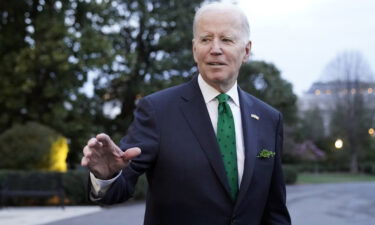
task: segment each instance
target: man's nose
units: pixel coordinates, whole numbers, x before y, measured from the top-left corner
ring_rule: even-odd
[[[218,55],[222,54],[222,49],[220,41],[215,39],[215,40],[212,41],[212,44],[210,54],[214,55]]]

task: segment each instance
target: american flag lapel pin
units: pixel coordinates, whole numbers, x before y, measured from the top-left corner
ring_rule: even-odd
[[[259,120],[260,119],[258,115],[254,114],[251,114],[251,117],[257,120]]]

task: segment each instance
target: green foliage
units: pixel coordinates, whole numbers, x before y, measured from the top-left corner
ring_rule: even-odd
[[[361,163],[359,167],[359,168],[362,173],[368,174],[375,175],[375,161],[371,161],[373,162],[369,162]]]
[[[296,131],[296,138],[298,141],[305,140],[310,140],[314,142],[315,143],[317,143],[321,141],[325,138],[326,134],[325,135],[326,130],[324,126],[322,111],[317,107],[314,108],[306,111],[301,114],[301,117],[299,121],[300,122]]]
[[[62,197],[62,174],[58,172],[24,171],[10,171],[0,170],[0,179],[1,189],[7,191],[14,191],[25,194],[25,195],[10,196],[8,195],[5,202],[9,205],[21,205],[40,204],[44,204],[48,200],[58,196]],[[35,191],[45,193],[49,191],[50,195],[35,195]]]
[[[297,168],[291,165],[285,165],[283,166],[284,180],[286,184],[295,184],[297,180],[298,176],[298,172]]]
[[[361,161],[364,162],[370,162],[375,163],[375,136],[371,136],[369,139],[368,144],[364,150],[365,150],[365,156],[363,156]]]
[[[306,173],[304,172],[310,173],[339,172],[347,172],[350,170],[349,169],[348,165],[344,163],[338,164],[332,163],[329,161],[325,161],[321,162],[307,162],[295,164],[292,165],[297,169],[299,173]]]
[[[148,189],[148,184],[147,179],[145,174],[144,174],[140,176],[137,182],[133,196],[133,199],[136,200],[145,200],[146,198],[147,193]]]
[[[56,190],[61,187],[65,193],[65,204],[71,205],[84,204],[91,204],[88,200],[87,195],[88,175],[87,171],[78,171],[80,170],[69,171],[65,173],[53,172],[31,171],[22,171],[0,170],[0,184],[4,186],[4,177],[10,177],[7,182],[11,181],[11,183],[6,184],[13,190]],[[9,204],[22,205],[42,205],[51,204],[49,200],[50,196],[48,198],[40,199],[35,197],[11,198],[7,201]],[[58,178],[60,175],[60,180],[54,178]]]
[[[110,12],[106,9],[111,8],[111,1],[87,1],[73,0],[69,1],[49,0],[44,1],[30,0],[18,0],[0,4],[0,116],[0,133],[8,129],[14,124],[29,121],[36,121],[49,126],[63,134],[70,139],[71,151],[69,157],[70,161],[78,161],[79,153],[83,144],[98,126],[93,122],[101,119],[101,108],[96,98],[91,99],[81,92],[81,88],[87,79],[88,71],[100,68],[106,63],[111,61],[111,46],[107,36],[102,31],[102,27],[109,24]]]
[[[57,132],[46,126],[34,122],[30,122],[23,125],[16,125],[11,128],[0,135],[0,141],[3,145],[0,145],[0,169],[29,170],[35,169],[44,170],[49,170],[55,163],[53,156],[51,153],[53,143],[62,137]]]
[[[352,172],[358,172],[358,160],[366,161],[372,157],[373,155],[369,149],[371,149],[372,138],[368,135],[368,130],[371,125],[373,120],[372,111],[364,101],[364,98],[362,94],[355,94],[351,95],[348,95],[343,98],[338,98],[330,122],[330,128],[332,137],[343,139],[343,147],[340,153],[341,161],[349,164]]]
[[[88,192],[87,188],[89,184],[88,183],[89,176],[87,171],[83,170],[70,170],[63,174],[63,186],[67,200],[68,200],[68,204],[74,205],[81,204],[90,204],[89,200],[88,199]]]
[[[144,95],[182,82],[196,70],[191,55],[191,31],[193,15],[196,7],[200,5],[203,0],[165,1],[142,1],[138,0],[126,1],[118,0],[90,1],[72,0],[68,1],[50,0],[43,1],[29,0],[20,0],[0,4],[0,106],[0,133],[10,128],[14,124],[35,121],[48,125],[66,136],[69,140],[70,148],[69,159],[71,168],[79,161],[82,147],[88,138],[99,131],[103,131],[115,136],[122,136],[132,118],[136,95]],[[117,120],[111,121],[102,114],[103,104],[111,100],[121,101],[122,109]],[[82,88],[87,79],[89,70],[101,75],[95,81],[96,91],[95,95],[89,97],[82,93]]]
[[[285,149],[284,154],[285,152],[284,160],[285,162],[294,164],[299,163],[307,163],[311,161],[320,161],[325,159],[328,151],[330,149],[327,145],[327,130],[324,125],[323,114],[321,110],[317,107],[299,113],[298,120],[292,128],[288,130],[288,135],[290,140],[286,140],[292,143],[286,143],[289,147]]]
[[[107,127],[110,133],[123,133],[132,119],[133,112],[137,96],[144,96],[151,93],[182,82],[187,80],[196,70],[191,50],[192,30],[193,17],[196,9],[204,0],[171,0],[165,1],[140,0],[120,1],[113,1],[112,16],[113,20],[117,23],[117,28],[107,32],[113,40],[113,48],[115,59],[95,82],[96,93],[106,101],[117,101],[121,103],[121,110],[118,116]]]
[[[1,170],[0,175],[0,179],[2,184],[4,184],[4,178],[7,177],[8,179],[6,185],[12,190],[56,190],[60,187],[59,178],[62,174],[58,172],[27,171],[11,171]]]
[[[330,183],[338,183],[359,182],[374,182],[375,180],[375,176],[373,176],[362,174],[339,173],[313,173],[315,174],[309,173],[300,173],[298,177],[298,183],[303,184],[309,184]]]
[[[65,204],[70,205],[81,205],[94,204],[88,200],[88,190],[87,190],[89,179],[89,173],[85,170],[70,170],[64,173],[54,172],[30,171],[26,171],[0,170],[0,190],[4,182],[4,178],[7,176],[11,176],[12,184],[12,190],[54,190],[61,185],[65,193]],[[38,199],[32,197],[11,199],[8,202],[14,205],[44,205],[51,204],[48,198]],[[133,197],[134,200],[145,200],[148,188],[147,183],[146,176],[142,175],[138,180]],[[51,176],[61,176],[62,183],[51,182]],[[53,181],[57,181],[54,178]],[[58,205],[58,202],[54,203]]]
[[[332,104],[333,111],[331,115],[330,130],[332,137],[343,139],[343,146],[342,150],[345,154],[345,161],[350,167],[351,173],[357,173],[361,162],[368,159],[369,154],[368,147],[371,143],[370,137],[367,132],[369,128],[373,126],[375,119],[373,99],[365,90],[373,86],[372,79],[373,73],[360,52],[352,51],[347,51],[339,54],[328,64],[325,70],[326,76],[334,79],[330,82],[335,85],[331,87],[334,100]]]

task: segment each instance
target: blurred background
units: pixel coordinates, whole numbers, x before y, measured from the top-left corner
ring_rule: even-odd
[[[80,165],[83,147],[88,139],[98,133],[105,132],[118,141],[125,134],[138,100],[147,94],[190,80],[197,71],[191,53],[192,23],[195,11],[205,0],[18,0],[0,2],[0,163],[1,205],[19,206],[48,205],[87,205],[86,186],[87,172]],[[248,14],[253,44],[251,60],[242,67],[238,83],[245,90],[275,107],[284,114],[285,139],[283,158],[285,178],[288,184],[300,184],[375,181],[375,84],[373,68],[375,64],[375,26],[373,13],[375,2],[368,0],[317,0],[313,1],[240,0],[234,1]],[[135,199],[143,199],[146,191],[146,180],[142,177],[137,188]]]

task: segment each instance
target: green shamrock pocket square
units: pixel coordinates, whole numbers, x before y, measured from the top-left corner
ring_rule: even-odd
[[[267,150],[268,149],[264,149],[262,150],[261,150],[257,156],[259,158],[271,158],[275,156],[275,152]]]

